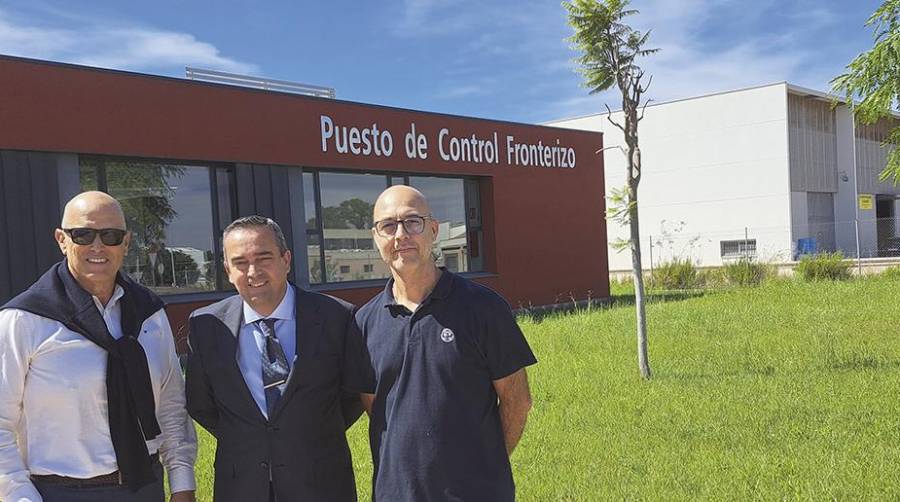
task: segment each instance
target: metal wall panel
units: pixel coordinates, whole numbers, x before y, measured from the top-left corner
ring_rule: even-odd
[[[288,174],[289,168],[277,166],[273,166],[269,168],[271,176],[271,191],[268,199],[272,207],[272,213],[271,217],[277,222],[282,229],[286,239],[289,244],[293,242],[293,231],[291,205],[290,182]],[[299,202],[302,206],[302,194],[301,192]]]
[[[237,198],[237,217],[249,216],[256,213],[253,165],[247,164],[236,164],[235,169],[235,182]]]
[[[900,195],[900,186],[896,186],[889,182],[879,182],[879,176],[887,163],[887,156],[889,151],[881,145],[892,128],[899,124],[896,120],[883,119],[871,125],[859,124],[855,125],[856,137],[856,158],[859,193],[890,195]]]
[[[37,276],[37,269],[31,197],[32,192],[28,167],[27,153],[21,152],[3,151],[0,155],[3,159],[4,173],[4,209],[7,215],[7,230],[9,278],[11,294],[15,295],[27,288]]]
[[[837,146],[835,112],[827,101],[788,93],[789,146],[791,191],[837,192]]]
[[[9,265],[8,234],[8,225],[7,220],[8,212],[6,208],[7,193],[5,189],[4,162],[3,156],[0,154],[0,202],[0,233],[0,304],[5,303],[11,296],[11,285],[9,280],[10,274]]]
[[[59,192],[57,199],[57,205],[61,210],[67,202],[82,191],[80,176],[80,166],[78,154],[55,154],[57,177],[57,184]],[[60,209],[60,218],[62,212]]]
[[[54,231],[60,224],[61,213],[58,194],[59,193],[56,158],[54,154],[40,153],[28,153],[28,159],[29,171],[31,175],[31,204],[34,220],[36,259],[37,268],[41,274],[62,258],[60,251],[54,237]]]
[[[295,168],[289,168],[278,166],[272,166],[268,168],[271,175],[271,191],[268,199],[272,207],[272,218],[278,223],[284,233],[287,244],[289,248],[293,248],[293,221],[291,207],[292,202],[291,200],[289,170]],[[292,266],[289,275],[289,279],[296,282],[298,276],[296,267]],[[302,205],[302,191],[298,199],[295,203]]]
[[[238,203],[238,217],[253,215],[259,215],[271,218],[277,222],[282,229],[289,247],[293,244],[293,230],[289,170],[298,168],[252,164],[237,164],[235,168],[235,180]],[[292,267],[292,271],[289,275],[290,280],[295,280],[296,267]],[[302,205],[302,192],[297,202]]]
[[[4,302],[27,288],[54,263],[62,258],[52,233],[59,223],[60,211],[57,154],[33,152],[1,151],[0,156],[0,239],[0,303]]]
[[[253,164],[255,201],[255,214],[269,217],[274,219],[274,212],[272,202],[272,189],[271,170],[268,166],[254,165]]]

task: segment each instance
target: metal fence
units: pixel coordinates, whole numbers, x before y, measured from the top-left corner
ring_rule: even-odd
[[[803,257],[826,253],[840,253],[846,260],[852,260],[856,273],[875,273],[892,266],[900,266],[900,221],[897,217],[837,222],[804,222],[790,226],[755,227],[750,225],[743,225],[709,231],[692,231],[689,225],[682,222],[658,226],[658,231],[642,235],[641,240],[644,270],[648,272],[675,261],[688,261],[700,270],[719,268],[741,261],[769,264],[779,274],[788,275]],[[621,251],[610,249],[610,269],[613,279],[622,278],[630,274],[631,264],[630,252],[627,248]],[[615,248],[615,237],[611,236],[611,247]]]

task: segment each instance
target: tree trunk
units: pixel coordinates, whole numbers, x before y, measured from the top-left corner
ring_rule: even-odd
[[[638,181],[630,178],[628,194],[630,209],[630,240],[632,255],[632,267],[635,290],[635,299],[637,326],[637,341],[639,370],[642,378],[647,379],[651,378],[651,372],[649,364],[645,304],[645,293],[642,267],[637,198]]]

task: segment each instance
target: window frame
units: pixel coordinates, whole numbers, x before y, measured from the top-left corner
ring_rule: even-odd
[[[744,258],[751,259],[755,258],[757,255],[757,241],[756,237],[751,239],[742,239],[720,240],[720,257],[724,260],[732,260]],[[736,247],[736,252],[726,252],[726,248],[732,246]]]
[[[471,249],[470,232],[483,232],[484,216],[480,192],[483,176],[444,174],[421,172],[359,170],[359,169],[324,168],[303,166],[302,173],[312,175],[316,217],[316,225],[314,229],[306,225],[309,215],[303,223],[308,244],[310,236],[318,236],[319,248],[318,258],[319,276],[323,278],[322,282],[312,283],[309,262],[306,267],[306,282],[311,289],[318,290],[350,289],[374,285],[384,284],[389,278],[328,282],[326,275],[324,229],[322,213],[320,173],[372,175],[383,176],[385,180],[385,189],[395,185],[394,180],[401,179],[403,185],[410,186],[410,177],[444,178],[463,181],[463,203],[466,210],[470,197],[470,190],[478,190],[474,200],[478,201],[479,225],[470,227],[466,217],[466,244],[467,262],[471,263],[470,255]],[[471,277],[494,275],[485,268],[486,263],[483,246],[484,238],[482,237],[479,247],[479,259],[482,264],[481,270],[461,272],[460,275]],[[305,192],[302,200],[305,205]]]
[[[213,258],[216,269],[215,274],[215,289],[211,291],[201,291],[178,293],[160,295],[171,301],[176,298],[190,300],[201,299],[212,296],[219,297],[225,294],[229,296],[234,293],[234,289],[227,280],[227,275],[224,270],[224,262],[222,246],[222,233],[237,213],[237,193],[235,165],[229,163],[163,158],[78,154],[78,170],[83,170],[85,161],[97,163],[95,173],[98,190],[108,194],[107,162],[122,162],[167,164],[206,168],[208,173],[213,245]],[[228,210],[232,216],[231,220],[222,223],[220,216],[223,203],[228,203]],[[227,193],[222,193],[219,187],[219,175],[226,177]],[[79,190],[84,189],[79,182]]]

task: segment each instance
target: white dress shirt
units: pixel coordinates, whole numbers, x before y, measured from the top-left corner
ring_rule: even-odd
[[[265,349],[265,337],[255,322],[264,318],[277,319],[274,329],[276,336],[284,351],[290,371],[297,356],[296,348],[295,294],[293,286],[289,284],[282,300],[270,316],[262,316],[245,302],[243,304],[243,319],[239,334],[237,360],[240,370],[254,400],[264,416],[268,418],[265,393],[262,377],[262,359]]]
[[[89,478],[110,473],[118,469],[109,430],[106,384],[107,352],[102,348],[56,321],[17,309],[0,310],[0,501],[13,502],[42,500],[29,478],[30,474],[41,475],[52,474],[76,478]],[[197,437],[185,408],[184,382],[174,345],[174,338],[164,310],[161,309],[143,322],[138,340],[146,353],[161,434],[146,444],[150,453],[159,453],[173,492],[195,489],[194,464],[197,453]],[[117,339],[122,336],[120,299],[125,292],[117,285],[114,294],[105,307],[94,297],[95,302],[112,336]]]

